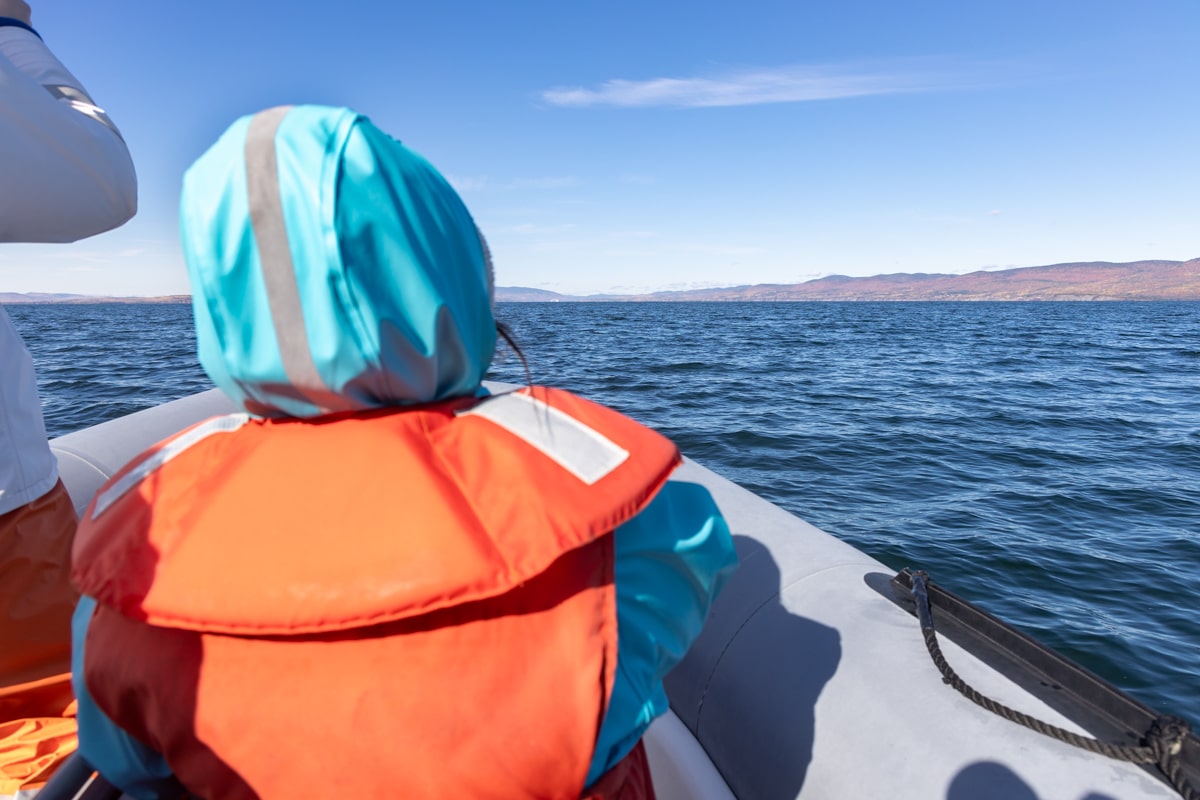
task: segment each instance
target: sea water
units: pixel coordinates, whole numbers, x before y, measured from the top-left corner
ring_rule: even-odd
[[[500,304],[497,315],[511,326],[535,382],[561,386],[615,407],[673,437],[685,454],[896,568],[910,566],[1082,663],[1152,707],[1200,721],[1200,360],[1200,303],[1078,303],[596,303]],[[7,308],[34,355],[50,437],[210,387],[195,358],[189,305],[13,305]],[[489,378],[524,383],[525,366],[503,348]]]

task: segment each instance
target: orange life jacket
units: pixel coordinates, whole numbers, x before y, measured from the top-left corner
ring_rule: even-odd
[[[87,638],[85,680],[98,706],[131,734],[160,751],[188,790],[208,798],[293,797],[326,791],[353,797],[579,798],[612,686],[617,638],[611,532],[646,506],[680,460],[670,441],[611,410],[561,391],[537,388],[481,400],[463,399],[416,409],[334,415],[314,420],[251,420],[238,415],[205,422],[146,452],[105,485],[85,514],[75,543],[73,576],[79,589],[99,601]]]

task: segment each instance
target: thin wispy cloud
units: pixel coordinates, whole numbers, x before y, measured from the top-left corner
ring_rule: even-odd
[[[730,283],[714,281],[679,281],[663,284],[622,284],[611,287],[606,293],[623,294],[648,294],[656,292],[675,291],[687,291],[726,287]]]
[[[557,189],[577,186],[579,182],[575,176],[559,176],[524,178],[519,178],[504,182],[493,181],[486,176],[477,177],[448,175],[447,180],[456,191],[463,193],[489,191],[504,191],[534,189]]]
[[[488,178],[485,176],[466,176],[446,175],[447,180],[456,191],[462,193],[466,193],[483,190],[488,184]]]
[[[517,179],[511,183],[511,188],[520,189],[555,189],[572,187],[578,185],[578,180],[573,176],[561,176],[559,177],[549,177]]]
[[[905,215],[910,219],[917,222],[939,225],[947,225],[966,226],[979,224],[978,217],[965,214],[936,213],[920,211]]]
[[[757,246],[749,246],[726,244],[695,244],[690,243],[673,245],[672,249],[678,251],[703,254],[723,256],[758,255],[768,252],[765,248]]]
[[[531,223],[524,223],[510,226],[495,228],[496,233],[508,233],[522,235],[554,235],[574,230],[578,227],[573,223],[567,223],[555,225],[542,225]]]
[[[596,88],[578,87],[557,87],[542,92],[541,98],[552,105],[567,107],[611,106],[616,107],[665,107],[696,108],[804,102],[875,95],[921,92],[965,86],[964,70],[960,67],[914,69],[839,65],[800,65],[742,71],[721,76],[662,77],[645,80],[614,79],[605,82]]]

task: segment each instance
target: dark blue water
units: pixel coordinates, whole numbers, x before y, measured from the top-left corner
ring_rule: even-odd
[[[213,387],[197,362],[190,304],[82,304],[78,305],[6,305],[6,309],[33,356],[48,435],[54,437]]]
[[[502,304],[499,310],[526,354],[534,381],[564,386],[624,411],[673,437],[686,454],[897,568],[911,565],[1092,669],[1153,707],[1200,721],[1200,355],[1200,303],[876,303],[698,304]],[[9,306],[37,362],[51,437],[208,387],[194,357],[189,306]],[[491,378],[523,383],[526,374],[509,354],[497,359]]]

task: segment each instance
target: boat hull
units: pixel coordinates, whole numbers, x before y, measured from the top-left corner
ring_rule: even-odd
[[[666,683],[673,711],[650,727],[645,740],[659,798],[945,798],[949,800],[1025,800],[1029,798],[1169,798],[1178,796],[1152,770],[1080,750],[990,714],[946,686],[927,653],[916,618],[893,596],[892,573],[885,565],[690,460],[671,479],[701,483],[713,493],[734,534],[742,564],[713,608],[704,632]],[[80,513],[105,480],[146,447],[203,418],[235,410],[227,397],[213,390],[61,437],[52,442],[62,475]],[[1050,723],[1085,735],[1091,732],[1061,711],[1065,706],[1012,673],[1012,664],[990,664],[948,639],[941,648],[963,678],[980,692]]]

